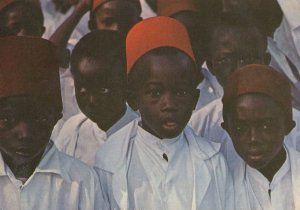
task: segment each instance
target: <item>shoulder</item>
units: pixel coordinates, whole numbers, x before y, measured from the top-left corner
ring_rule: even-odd
[[[136,135],[138,123],[139,119],[135,119],[113,134],[109,137],[104,145],[97,151],[94,167],[113,172],[119,166],[126,160],[130,149],[132,140]]]

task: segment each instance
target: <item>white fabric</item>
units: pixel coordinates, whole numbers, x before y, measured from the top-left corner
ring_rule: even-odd
[[[142,9],[141,17],[144,19],[146,19],[152,17],[157,16],[157,15],[151,8],[146,1],[147,0],[140,0],[141,5]]]
[[[223,157],[219,152],[220,145],[196,136],[189,127],[185,128],[182,134],[176,138],[172,139],[166,139],[161,141],[138,126],[139,119],[136,119],[117,132],[112,135],[107,143],[98,151],[95,164],[95,168],[99,176],[103,192],[106,192],[104,199],[109,203],[111,209],[204,209],[214,210],[221,209],[232,209],[233,196],[231,178]],[[168,158],[168,162],[162,157],[163,153],[167,154]]]
[[[300,182],[299,175],[299,169],[300,153],[286,145],[287,158],[283,165],[275,175],[270,183],[258,170],[257,170],[247,165],[242,160],[236,167],[233,174],[234,178],[235,197],[236,205],[236,209],[251,210],[296,210],[300,209],[300,200],[299,187]]]
[[[300,111],[293,109],[293,120],[295,121],[296,125],[295,127],[286,138],[286,144],[287,144],[295,149],[300,152]]]
[[[62,111],[63,116],[63,120],[66,121],[71,117],[79,113],[80,111],[79,107],[78,106],[75,94],[75,89],[73,76],[70,70],[70,68],[64,69],[65,68],[60,68],[60,78],[61,94],[63,106],[63,113]]]
[[[129,107],[127,107],[125,114],[106,132],[100,129],[97,124],[92,121],[86,117],[82,112],[72,117],[65,122],[59,132],[55,131],[56,135],[51,137],[59,150],[69,155],[77,158],[89,165],[93,165],[95,160],[96,152],[107,139],[107,137],[121,128],[131,121],[139,116]],[[57,126],[60,126],[60,122],[58,122]],[[54,130],[59,129],[55,127]]]
[[[197,103],[195,110],[196,111],[202,108],[206,105],[210,103],[212,101],[223,96],[223,88],[219,83],[217,80],[217,78],[206,68],[202,68],[201,72],[202,72],[204,78],[202,82],[198,85],[197,89],[201,90],[200,91],[200,96]]]
[[[58,151],[54,144],[49,151],[45,154],[40,163],[30,178],[23,185],[21,181],[17,180],[9,168],[4,162],[0,154],[0,209],[11,210],[31,210],[36,209],[45,210],[49,209],[62,210],[70,209],[74,210],[79,209],[85,210],[100,209],[106,208],[101,192],[101,190],[97,176],[94,170],[79,161],[64,154]]]
[[[40,1],[42,10],[44,15],[44,25],[46,29],[45,33],[43,34],[43,38],[48,39],[52,36],[52,35],[57,29],[72,13],[75,7],[71,7],[65,14],[59,13],[61,12],[56,11],[55,6],[52,1],[53,0],[42,0]],[[75,46],[76,44],[80,39],[82,37],[89,32],[88,26],[89,16],[89,12],[82,17],[82,18],[71,35],[70,39],[69,40],[69,44]]]
[[[280,71],[284,73],[288,77],[292,84],[293,91],[294,107],[300,110],[300,82],[295,78],[287,61],[286,56],[291,61],[300,73],[300,12],[300,0],[277,0],[282,10],[284,15],[283,20],[281,24],[274,34],[274,42],[269,41],[269,45],[268,49],[271,55],[272,55],[271,66],[273,66]]]

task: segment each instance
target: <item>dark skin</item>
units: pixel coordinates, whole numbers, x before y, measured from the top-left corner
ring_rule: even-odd
[[[18,96],[14,97],[8,97],[0,100],[0,151],[5,163],[9,166],[16,178],[20,180],[24,183],[32,174],[39,163],[46,146],[48,144],[53,127],[59,118],[60,116],[60,110],[48,101],[39,98],[28,96]]]
[[[7,34],[9,35],[26,36],[31,36],[40,37],[44,34],[45,28],[41,22],[37,20],[29,14],[20,13],[18,10],[18,7],[15,8],[7,12],[4,17],[3,27],[5,28]]]
[[[126,92],[126,79],[124,66],[119,60],[115,59],[114,62],[110,62],[106,59],[96,59],[83,58],[79,63],[78,68],[78,72],[74,75],[75,83],[76,97],[79,107],[84,114],[98,125],[102,130],[106,131],[124,115],[126,110],[126,102],[125,98]]]
[[[134,81],[138,83],[138,91],[134,92],[135,98],[135,103],[140,112],[142,120],[142,127],[150,133],[159,138],[174,138],[180,134],[187,124],[194,109],[199,96],[199,92],[196,88],[194,77],[195,66],[192,60],[186,55],[182,53],[179,53],[174,55],[160,55],[148,54],[141,58],[136,65],[135,70],[139,71],[140,70],[145,71],[146,75],[144,79],[138,78],[143,81]]]
[[[237,69],[248,64],[268,64],[270,59],[270,55],[266,53],[266,46],[265,44],[266,40],[261,40],[261,42],[257,43],[256,39],[250,38],[258,35],[252,34],[248,36],[240,36],[240,34],[245,33],[239,29],[231,29],[233,30],[220,31],[216,31],[213,35],[212,40],[210,46],[210,54],[209,58],[207,62],[209,69],[216,77],[219,83],[223,86],[225,85],[228,77]]]
[[[94,20],[91,20],[89,24],[90,26],[90,30],[110,30],[117,31],[125,37],[126,37],[127,33],[131,28],[135,24],[141,20],[139,11],[135,4],[131,2],[127,1],[116,0],[112,0],[105,3],[101,5],[95,9],[94,14],[95,15]]]
[[[265,95],[259,94],[246,94],[237,98],[235,103],[231,111],[227,113],[222,126],[229,134],[233,142],[235,149],[248,165],[258,170],[270,181],[272,181],[273,177],[283,164],[286,159],[286,152],[283,146],[284,137],[293,129],[295,125],[294,121],[290,122],[287,120],[283,110],[273,99]]]

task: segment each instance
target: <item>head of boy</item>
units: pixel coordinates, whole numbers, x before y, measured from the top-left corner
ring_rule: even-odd
[[[181,23],[171,18],[161,16],[145,20],[134,26],[127,36],[126,45],[126,50],[129,92],[128,97],[128,102],[134,109],[138,109],[141,115],[142,122],[141,123],[142,127],[150,133],[160,138],[172,138],[178,136],[182,131],[190,118],[199,96],[199,91],[196,89],[197,83],[195,76],[196,69],[195,60],[186,29]],[[141,41],[145,39],[147,42]]]
[[[19,37],[14,37],[0,38],[0,58],[1,56],[0,68],[0,149],[2,157],[16,176],[28,176],[30,172],[34,169],[29,167],[33,162],[38,163],[49,140],[53,127],[61,115],[61,102],[59,78],[55,47],[49,42],[40,38],[24,37]]]
[[[245,161],[248,165],[261,171],[263,174],[268,173],[276,172],[285,160],[285,151],[283,145],[284,138],[293,128],[295,124],[292,118],[292,111],[290,85],[287,79],[279,73],[270,67],[265,65],[252,64],[243,67],[232,74],[228,80],[224,90],[223,105],[223,112],[224,122],[222,125],[229,134],[233,142],[235,148],[238,153]]]
[[[277,0],[217,0],[221,9],[221,12],[226,13],[233,13],[241,15],[245,15],[249,16],[250,15],[253,17],[256,24],[266,35],[271,36],[282,21],[283,15],[281,8]]]
[[[93,3],[90,20],[89,24],[90,30],[108,30],[117,31],[125,37],[132,26],[141,20],[140,16],[141,12],[141,6],[139,0],[94,0]]]
[[[190,37],[191,42],[197,63],[199,66],[203,66],[205,50],[204,45],[202,34],[203,34],[203,29],[201,23],[202,18],[200,17],[199,12],[193,0],[157,0],[157,13],[158,15],[171,17],[177,20],[183,24],[186,28]]]
[[[76,97],[79,106],[82,112],[93,121],[97,123],[100,128],[107,131],[116,121],[118,121],[125,112],[126,108],[126,68],[124,40],[117,32],[111,31],[94,31],[83,37],[75,47],[71,56],[71,70],[74,77]]]
[[[19,36],[32,36],[41,37],[45,31],[45,27],[43,26],[44,18],[42,13],[41,8],[30,2],[26,2],[18,0],[16,1],[11,1],[2,8],[0,6],[0,36],[18,35]]]
[[[207,60],[207,64],[210,70],[216,77],[220,84],[224,86],[229,75],[238,68],[248,64],[268,64],[270,59],[270,55],[266,53],[267,43],[267,37],[263,36],[257,27],[250,22],[252,21],[238,16],[225,15],[224,17],[220,18],[211,30],[211,39],[209,45],[209,55]]]

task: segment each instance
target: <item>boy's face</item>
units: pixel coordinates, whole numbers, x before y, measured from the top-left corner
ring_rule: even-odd
[[[5,19],[3,25],[7,34],[9,35],[26,36],[32,36],[41,37],[43,34],[45,29],[43,25],[37,20],[29,14],[24,14],[24,12],[20,12],[18,11],[18,7],[16,7],[16,8],[9,11],[5,14]]]
[[[256,94],[246,94],[238,98],[233,108],[224,120],[224,124],[222,125],[228,132],[233,142],[235,148],[239,155],[252,167],[260,170],[271,164],[276,157],[283,149],[283,142],[284,138],[290,131],[286,122],[284,113],[281,107],[272,99],[267,96]]]
[[[105,3],[99,7],[95,10],[95,25],[97,30],[111,30],[120,32],[124,37],[126,36],[128,32],[134,24],[136,24],[140,19],[140,15],[138,10],[135,5],[131,2],[118,0],[112,0],[114,1],[109,1]]]
[[[82,112],[93,121],[97,123],[100,128],[106,130],[111,126],[119,119],[120,115],[124,110],[125,104],[126,82],[125,69],[123,73],[124,65],[119,60],[115,59],[114,62],[105,60],[84,58],[79,62],[78,71],[75,76],[75,80],[76,96],[78,104]]]
[[[54,125],[59,117],[59,111],[54,109],[46,102],[36,98],[21,96],[16,97],[11,97],[0,100],[0,150],[3,157],[15,165],[20,165],[28,163],[42,154],[48,142]]]
[[[179,135],[187,124],[198,99],[199,93],[195,86],[193,78],[193,72],[195,71],[195,67],[191,59],[183,53],[179,53],[174,55],[159,55],[149,54],[143,57],[137,68],[142,69],[147,72],[147,76],[141,85],[137,93],[138,107],[141,115],[143,128],[152,134],[160,138],[173,138]]]
[[[238,31],[225,31],[223,32],[216,32],[213,36],[213,40],[210,47],[210,57],[207,62],[210,70],[216,77],[221,85],[224,86],[228,78],[234,70],[248,64],[262,64],[267,63],[266,58],[267,56],[265,46],[250,40],[254,38],[245,36],[243,37],[238,35]]]

